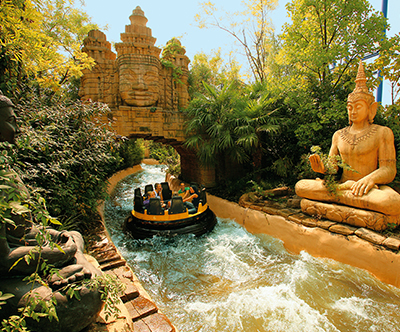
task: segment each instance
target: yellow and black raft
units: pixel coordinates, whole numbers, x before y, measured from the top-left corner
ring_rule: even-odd
[[[189,210],[185,207],[181,196],[173,196],[167,182],[162,182],[162,193],[164,201],[170,201],[170,207],[164,209],[159,198],[150,198],[150,202],[146,210],[143,205],[143,198],[140,188],[135,188],[134,204],[134,208],[131,213],[126,219],[124,223],[124,229],[130,233],[136,239],[142,239],[149,238],[156,236],[170,237],[181,234],[192,234],[200,236],[212,230],[217,222],[215,214],[208,206],[205,189],[199,191],[200,202],[196,211]],[[147,185],[144,190],[151,189],[151,185]]]

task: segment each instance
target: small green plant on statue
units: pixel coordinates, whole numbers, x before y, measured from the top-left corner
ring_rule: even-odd
[[[311,153],[319,156],[323,164],[325,169],[324,178],[324,185],[329,193],[329,194],[337,197],[339,194],[338,187],[340,183],[338,181],[338,173],[339,169],[349,170],[353,172],[357,172],[348,165],[342,159],[339,155],[333,156],[329,156],[328,154],[322,153],[320,146],[311,146]]]
[[[38,321],[46,319],[51,322],[59,320],[57,313],[57,301],[54,293],[50,288],[49,281],[54,273],[58,270],[44,257],[44,253],[55,250],[64,251],[59,241],[51,235],[49,226],[62,225],[58,220],[50,216],[46,206],[46,200],[35,191],[21,190],[21,183],[16,174],[12,171],[14,152],[11,145],[6,142],[0,142],[0,229],[4,233],[4,229],[18,227],[15,216],[19,217],[28,223],[36,221],[34,239],[30,236],[26,247],[31,248],[26,254],[17,259],[9,269],[10,271],[20,264],[26,264],[26,275],[16,289],[26,289],[26,293],[20,296],[25,305],[17,308],[18,312],[0,320],[0,331],[11,332],[29,331],[27,327],[27,320]],[[85,288],[91,290],[98,290],[104,305],[104,314],[106,318],[119,315],[119,297],[125,286],[114,276],[103,274],[92,278],[77,281],[59,289],[56,291],[72,299],[74,296],[77,300],[81,300],[81,290]],[[0,291],[0,310],[10,305],[7,301],[17,295]],[[44,286],[49,289],[45,298],[37,292],[38,286]],[[10,276],[3,275],[3,281],[13,277],[12,273]],[[2,245],[9,246],[4,240],[9,239],[4,237]],[[24,270],[21,270],[20,275],[24,274]]]

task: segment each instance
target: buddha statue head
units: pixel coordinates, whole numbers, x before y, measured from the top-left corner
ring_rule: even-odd
[[[348,97],[347,106],[349,117],[349,124],[351,125],[353,122],[353,113],[350,111],[353,109],[359,109],[363,112],[367,112],[368,120],[369,123],[372,124],[377,110],[378,104],[375,99],[372,93],[370,93],[368,88],[366,84],[367,79],[365,73],[362,61],[360,60],[357,76],[355,82],[356,82],[356,86],[352,93],[350,93]]]
[[[117,62],[119,77],[119,91],[121,99],[126,105],[138,107],[156,106],[160,95],[160,90],[159,85],[161,64],[159,59],[160,49],[154,46],[156,39],[152,36],[151,29],[146,26],[147,19],[138,5],[130,17],[131,24],[125,27],[125,33],[120,34],[122,42],[115,45],[118,55]]]
[[[8,142],[14,145],[15,141],[15,135],[19,133],[18,127],[16,123],[16,117],[13,108],[15,107],[11,100],[5,96],[0,92],[0,142]]]

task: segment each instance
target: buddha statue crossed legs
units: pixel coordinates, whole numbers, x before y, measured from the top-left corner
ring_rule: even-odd
[[[296,194],[303,198],[301,205],[303,212],[313,215],[317,214],[331,220],[348,223],[357,226],[366,227],[376,230],[382,230],[386,228],[388,223],[399,223],[400,217],[400,195],[386,184],[392,182],[396,174],[396,156],[393,133],[390,128],[373,124],[378,105],[373,96],[368,90],[363,66],[360,60],[355,90],[349,95],[347,105],[350,126],[340,130],[334,133],[329,156],[340,156],[345,164],[349,165],[351,169],[344,169],[336,195],[330,194],[326,188],[323,180],[300,180],[296,185]],[[312,169],[318,173],[325,173],[325,168],[319,155],[311,155],[310,160]],[[339,205],[326,203],[338,203]]]

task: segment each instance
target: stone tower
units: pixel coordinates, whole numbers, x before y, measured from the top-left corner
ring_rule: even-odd
[[[116,54],[111,51],[111,44],[106,39],[106,35],[102,32],[98,30],[91,30],[84,41],[84,46],[82,50],[95,60],[96,64],[92,70],[84,70],[84,74],[81,79],[80,96],[82,100],[89,100],[106,103],[113,109],[116,105],[116,96],[118,89],[118,78],[116,74]]]
[[[80,96],[82,100],[89,100],[107,103],[113,112],[122,106],[133,107],[154,107],[169,110],[178,110],[186,107],[189,99],[187,80],[189,59],[185,54],[185,50],[177,39],[173,39],[169,42],[160,60],[161,50],[155,46],[156,39],[152,35],[151,29],[146,26],[148,20],[138,5],[130,17],[130,24],[125,26],[125,32],[121,34],[121,42],[115,44],[116,54],[111,51],[111,45],[106,39],[105,34],[97,30],[90,31],[84,42],[83,50],[97,62],[92,70],[86,70],[81,80]]]

